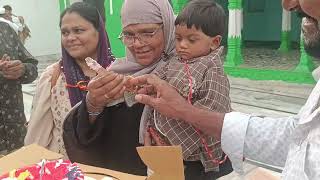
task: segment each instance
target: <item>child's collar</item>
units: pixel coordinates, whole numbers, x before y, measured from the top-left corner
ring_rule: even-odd
[[[219,46],[219,47],[212,51],[207,55],[197,57],[187,60],[182,60],[178,55],[178,54],[176,55],[179,61],[182,62],[189,64],[191,64],[204,58],[215,58],[215,56],[221,56],[223,52],[224,47],[223,46]]]

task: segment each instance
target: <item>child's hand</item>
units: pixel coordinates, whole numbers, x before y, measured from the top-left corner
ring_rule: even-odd
[[[133,78],[132,76],[126,76],[125,79],[124,85],[126,89],[126,91],[127,91],[131,92],[136,93],[136,86],[132,86],[131,83],[130,83]]]
[[[125,78],[124,87],[125,85],[124,99],[126,103],[126,104],[128,107],[132,107],[134,104],[138,103],[135,99],[136,92],[136,88],[132,86],[130,86],[128,82],[134,77],[128,76],[126,76]]]
[[[139,78],[140,77],[135,77],[127,76],[126,83],[125,81],[125,86],[127,91],[132,92],[136,94],[143,94],[156,96],[154,87],[145,82],[141,82],[137,81]]]
[[[144,136],[144,145],[147,146],[170,146],[170,144],[166,142],[163,138],[161,138],[159,134],[153,127],[149,127]]]

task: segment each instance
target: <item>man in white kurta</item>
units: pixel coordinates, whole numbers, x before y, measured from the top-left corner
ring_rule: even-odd
[[[260,117],[234,112],[225,115],[223,125],[221,138],[223,151],[228,154],[233,164],[234,171],[242,172],[242,163],[243,157],[252,159],[272,165],[284,167],[282,175],[282,179],[287,180],[316,180],[320,179],[320,83],[319,80],[309,97],[306,103],[302,108],[299,113],[295,116],[284,118],[276,118]],[[283,0],[283,6],[288,10],[296,10],[303,14],[302,11],[306,13],[302,21],[302,30],[304,34],[305,44],[306,51],[311,55],[316,57],[320,57],[320,0]],[[314,76],[318,79],[320,70],[316,70]]]
[[[284,167],[282,175],[284,180],[313,180],[320,179],[320,111],[319,107],[320,99],[320,82],[318,82],[308,99],[308,100],[297,116],[282,118],[273,118],[253,116],[248,114],[244,114],[236,112],[229,113],[225,115],[221,138],[222,148],[232,161],[234,170],[241,173],[242,171],[243,157],[248,158],[272,165]]]

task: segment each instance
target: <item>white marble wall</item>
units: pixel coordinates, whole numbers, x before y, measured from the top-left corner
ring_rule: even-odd
[[[17,15],[22,15],[25,19],[25,20],[31,31],[31,35],[32,37],[27,40],[25,45],[30,52],[35,56],[43,56],[55,54],[60,54],[61,49],[60,46],[59,14],[60,14],[59,5],[59,0],[0,0],[0,6],[6,5],[10,5],[13,9],[13,13]]]

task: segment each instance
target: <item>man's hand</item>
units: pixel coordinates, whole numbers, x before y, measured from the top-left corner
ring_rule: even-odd
[[[225,113],[219,113],[206,110],[195,107],[187,102],[178,92],[165,81],[161,80],[157,76],[153,75],[144,75],[129,80],[125,83],[127,88],[136,89],[133,87],[138,87],[136,98],[137,101],[151,106],[163,115],[168,117],[177,119],[185,121],[193,125],[198,128],[204,133],[208,135],[213,136],[218,140],[220,140],[224,117]]]
[[[188,108],[192,107],[178,92],[165,81],[158,78],[157,76],[148,74],[138,77],[130,79],[126,82],[126,87],[132,89],[132,87],[142,87],[137,90],[136,100],[141,103],[149,105],[159,112],[163,115],[172,118],[179,119],[183,118],[184,113]]]

